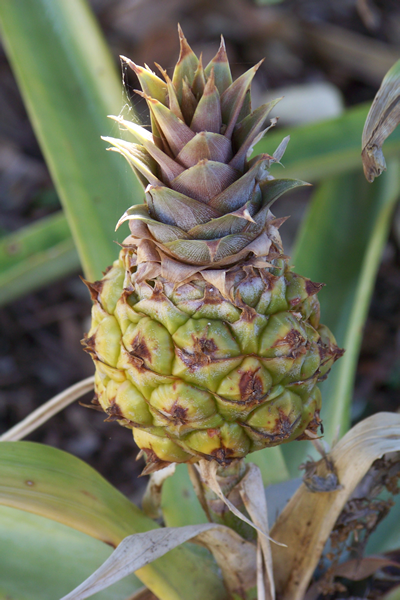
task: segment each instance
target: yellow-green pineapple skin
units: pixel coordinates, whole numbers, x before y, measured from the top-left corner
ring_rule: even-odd
[[[201,458],[212,458],[224,465],[234,458],[242,458],[250,452],[312,435],[320,424],[321,395],[317,385],[341,353],[331,333],[319,323],[319,304],[315,294],[319,288],[309,280],[292,272],[284,260],[277,260],[275,268],[254,269],[253,274],[260,285],[240,280],[235,287],[240,303],[228,302],[211,285],[199,280],[177,288],[160,278],[152,283],[132,284],[132,250],[122,249],[119,258],[101,281],[89,284],[94,302],[91,328],[84,342],[96,365],[96,398],[109,417],[132,429],[135,441],[145,452],[151,464],[162,466],[166,463],[195,461]]]

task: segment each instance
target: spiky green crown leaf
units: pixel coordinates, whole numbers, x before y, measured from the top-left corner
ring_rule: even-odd
[[[281,249],[280,240],[270,206],[284,192],[305,183],[297,180],[274,179],[268,171],[272,162],[280,161],[288,141],[286,137],[273,156],[262,154],[248,162],[254,145],[277,120],[267,123],[268,116],[278,99],[251,111],[250,84],[262,61],[253,67],[233,82],[223,39],[216,55],[205,68],[189,46],[180,28],[180,55],[171,80],[166,72],[159,66],[163,80],[147,67],[139,67],[128,59],[124,59],[137,75],[142,88],[141,94],[146,100],[150,111],[152,132],[119,117],[113,117],[132,134],[136,143],[113,138],[104,138],[127,159],[145,186],[146,204],[133,206],[121,217],[119,224],[129,219],[132,235],[129,242],[139,245],[146,241],[147,262],[162,264],[172,260],[199,268],[226,268],[250,257],[264,257]],[[184,267],[181,278],[187,277],[188,269]]]

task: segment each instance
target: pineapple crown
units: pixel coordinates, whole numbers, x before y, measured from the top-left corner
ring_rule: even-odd
[[[201,56],[197,58],[179,27],[180,55],[171,80],[166,71],[157,65],[163,78],[158,77],[148,66],[140,67],[127,58],[122,57],[137,75],[143,91],[136,92],[144,97],[149,107],[152,131],[120,117],[112,117],[134,137],[136,143],[109,137],[103,138],[127,159],[145,188],[145,204],[135,205],[128,209],[117,224],[129,220],[131,233],[124,243],[137,248],[138,278],[165,276],[178,283],[200,275],[209,281],[218,270],[225,272],[241,264],[263,267],[272,265],[265,260],[278,255],[282,250],[278,228],[282,221],[276,220],[270,211],[271,204],[287,190],[305,184],[302,180],[276,179],[269,174],[270,165],[282,158],[289,139],[285,138],[272,156],[263,154],[250,159],[254,146],[278,120],[273,118],[267,125],[268,114],[280,99],[267,103],[252,111],[250,85],[262,61],[233,81],[223,39],[216,55],[204,69]]]

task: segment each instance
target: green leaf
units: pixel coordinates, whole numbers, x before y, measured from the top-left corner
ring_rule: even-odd
[[[350,409],[356,369],[364,325],[383,249],[387,238],[393,210],[400,193],[399,163],[394,160],[389,164],[387,174],[371,186],[365,180],[362,173],[344,175],[338,178],[325,181],[315,193],[306,218],[300,231],[293,259],[296,271],[316,282],[323,282],[327,285],[318,293],[321,305],[321,321],[330,327],[340,346],[346,349],[344,356],[335,364],[327,379],[321,386],[323,401],[322,414],[326,439],[330,444],[337,434],[344,435],[350,424]],[[304,459],[309,450],[308,444],[290,444],[283,448],[284,455],[295,474],[295,469]]]
[[[255,147],[254,155],[265,152],[272,155],[284,137],[290,135],[290,140],[282,160],[285,169],[278,165],[273,166],[272,174],[277,177],[298,178],[312,182],[336,175],[347,173],[361,166],[361,135],[370,105],[362,104],[348,110],[341,117],[319,123],[303,125],[295,128],[279,129],[268,133]],[[400,127],[390,135],[385,144],[385,155],[389,157],[400,153]]]
[[[30,442],[1,442],[0,447],[0,504],[27,511],[49,518],[79,530],[114,547],[125,537],[131,534],[143,532],[158,527],[156,523],[144,515],[141,511],[90,467],[72,455],[50,447]],[[152,564],[142,568],[136,573],[142,582],[162,600],[223,600],[225,596],[222,582],[218,575],[209,568],[209,560],[204,559],[186,546],[174,550]]]
[[[124,103],[121,82],[98,25],[87,3],[83,0],[18,0],[3,0],[0,4],[0,21],[3,43],[21,91],[24,101],[70,225],[86,276],[89,280],[99,278],[103,270],[116,258],[118,250],[113,240],[118,239],[113,229],[122,213],[133,203],[141,201],[143,194],[138,181],[120,156],[105,151],[106,146],[99,136],[114,134],[119,127],[106,117],[109,113],[119,114]]]
[[[207,522],[206,516],[195,493],[194,489],[189,477],[187,466],[184,464],[176,465],[175,473],[164,482],[162,490],[162,497],[161,508],[164,520],[167,527],[177,527],[189,525],[194,525]]]
[[[5,506],[0,506],[0,600],[54,600],[63,596],[78,585],[103,563],[112,552],[112,548],[78,531],[49,519]],[[124,600],[143,586],[134,574],[101,593],[94,595],[92,600]]]
[[[40,220],[0,239],[0,306],[23,295],[34,291],[55,280],[71,273],[79,271],[80,265],[79,258],[70,231],[69,227],[63,214],[60,212]]]
[[[275,446],[277,447],[266,448],[250,454],[246,457],[246,462],[254,463],[260,468],[264,486],[268,486],[286,481],[290,478],[290,474],[286,465],[281,446]]]
[[[395,586],[395,587],[383,597],[383,600],[400,600],[400,586],[398,585]]]

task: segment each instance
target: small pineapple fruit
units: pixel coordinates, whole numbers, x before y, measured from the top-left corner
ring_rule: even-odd
[[[250,86],[259,64],[233,82],[223,40],[215,57],[204,69],[179,29],[181,49],[172,79],[160,68],[163,80],[150,70],[126,61],[137,75],[150,111],[152,133],[133,122],[115,118],[132,135],[134,142],[111,138],[105,139],[126,158],[145,187],[145,204],[131,206],[119,221],[129,221],[131,234],[124,242],[120,255],[101,281],[88,284],[93,299],[92,326],[83,343],[95,362],[95,400],[111,418],[132,429],[135,441],[147,456],[147,473],[173,462],[195,462],[202,458],[213,459],[223,465],[259,449],[313,436],[320,425],[321,395],[317,385],[342,353],[329,329],[319,323],[319,304],[316,295],[321,286],[293,272],[284,256],[278,229],[281,222],[270,211],[271,204],[286,191],[304,184],[300,181],[275,178],[268,173],[271,163],[279,161],[288,141],[284,140],[273,156],[265,154],[249,159],[254,145],[267,130],[266,119],[276,101],[251,111]]]

